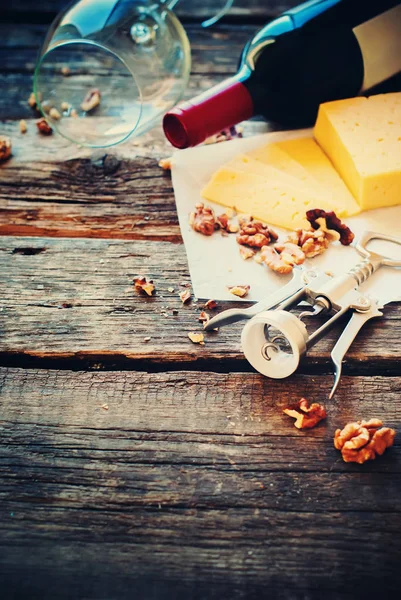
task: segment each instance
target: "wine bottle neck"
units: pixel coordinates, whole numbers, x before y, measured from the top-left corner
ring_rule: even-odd
[[[166,136],[172,145],[181,149],[197,145],[203,142],[206,138],[253,116],[254,112],[253,100],[248,90],[242,82],[242,77],[236,76],[227,80],[187,102],[173,109],[165,115],[163,122],[164,131]]]

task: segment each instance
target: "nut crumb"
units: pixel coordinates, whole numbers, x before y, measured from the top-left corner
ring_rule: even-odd
[[[67,66],[63,66],[61,69],[61,73],[64,77],[68,77],[71,73],[71,71],[69,67]]]
[[[52,107],[52,104],[50,103],[51,102],[46,100],[41,103],[41,107],[43,111],[45,114],[49,114]]]
[[[65,101],[61,103],[60,107],[63,112],[67,112],[71,107],[71,105]]]
[[[167,290],[168,288],[168,292],[173,293],[175,291],[173,287],[168,287]]]
[[[44,118],[42,118],[35,122],[38,129],[38,131],[43,135],[50,135],[53,133],[53,129],[51,127]]]
[[[153,280],[149,280],[145,277],[140,276],[136,276],[133,280],[134,286],[137,291],[146,293],[148,296],[152,296],[155,290],[155,285],[153,284]]]
[[[102,409],[107,411],[108,409],[109,411],[109,406],[107,404],[103,404],[101,407]]]
[[[198,317],[198,321],[203,323],[204,328],[210,320],[210,316],[204,311],[201,311]]]
[[[12,145],[11,140],[9,137],[0,135],[0,162],[8,160],[11,156],[12,150]]]
[[[28,105],[32,108],[36,108],[37,104],[36,99],[34,92],[31,92],[31,93],[28,99]]]
[[[201,333],[190,332],[187,334],[189,339],[195,344],[205,345],[204,344],[204,335],[205,334]]]
[[[145,342],[149,342],[151,339],[151,337],[149,336],[147,337],[145,337],[143,341]]]
[[[254,256],[255,255],[255,251],[251,248],[244,246],[240,245],[239,250],[240,254],[244,261]]]
[[[158,166],[162,168],[164,170],[171,170],[171,168],[173,164],[173,158],[171,157],[167,157],[169,158],[160,159]]]
[[[101,94],[98,88],[92,88],[87,94],[81,104],[81,109],[85,112],[90,112],[95,108],[100,105],[101,99]]]
[[[334,436],[334,445],[336,449],[341,450],[342,457],[345,462],[354,462],[361,464],[369,460],[374,460],[377,455],[382,455],[387,448],[392,446],[394,442],[395,430],[387,427],[382,427],[383,424],[381,420],[373,418],[368,421],[360,421],[348,423],[342,430],[337,429]]]
[[[55,120],[59,120],[61,119],[61,115],[58,110],[54,107],[52,107],[49,112],[50,119],[51,118]]]
[[[295,406],[284,409],[283,412],[287,415],[296,419],[294,426],[299,429],[311,428],[318,424],[319,422],[327,417],[327,413],[323,406],[317,403],[313,403],[309,406],[309,402],[304,398],[302,398]]]
[[[76,118],[78,117],[78,113],[77,113],[76,109],[72,108],[74,109],[71,109],[70,115],[72,118]]]
[[[22,119],[19,123],[19,129],[21,134],[25,134],[27,131],[27,125],[26,121]]]
[[[235,286],[228,286],[228,290],[234,295],[240,297],[246,297],[248,294],[250,290],[250,286],[248,285],[239,285]]]
[[[215,300],[211,299],[210,299],[204,304],[204,308],[211,310],[216,309],[217,305],[217,303]]]
[[[179,296],[183,304],[185,304],[189,301],[191,297],[191,293],[190,289],[185,289],[179,293]]]

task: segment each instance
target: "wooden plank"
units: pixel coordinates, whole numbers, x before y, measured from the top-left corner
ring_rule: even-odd
[[[80,360],[111,363],[146,361],[150,363],[190,363],[196,360],[218,367],[222,360],[236,361],[244,368],[247,364],[240,350],[240,324],[207,334],[205,346],[192,345],[187,336],[188,332],[202,329],[196,319],[203,302],[183,306],[178,297],[182,283],[190,283],[184,247],[164,242],[137,241],[131,242],[97,240],[3,237],[0,242],[0,270],[6,283],[1,290],[2,310],[0,314],[0,326],[3,333],[0,346],[2,360],[7,361],[14,357]],[[401,320],[396,304],[385,309],[385,317],[368,324],[357,338],[347,356],[347,365],[373,373],[375,369],[387,372],[399,372]],[[339,333],[337,329],[312,349],[302,368],[328,368],[329,351]],[[157,295],[151,298],[140,296],[133,290],[132,279],[138,272],[156,281]]]
[[[202,28],[198,25],[190,24],[185,27],[191,45],[192,63],[191,71],[193,74],[234,73],[237,68],[240,55],[243,48],[248,40],[258,29],[258,25],[219,25],[210,30]],[[11,73],[33,75],[39,49],[44,41],[47,29],[47,25],[33,24],[22,24],[17,27],[0,23],[0,73]],[[65,51],[66,61],[60,62],[61,56],[58,52],[58,62],[53,64],[56,70],[65,65],[68,60],[68,50]],[[110,75],[106,67],[102,72],[96,64],[93,70],[98,74]],[[77,63],[73,69],[74,74],[81,74],[83,70]],[[91,64],[86,61],[86,66]],[[74,78],[70,76],[70,82]]]
[[[97,151],[79,148],[56,134],[50,138],[39,135],[33,120],[29,120],[27,134],[20,135],[17,122],[9,121],[3,124],[2,131],[13,140],[13,157],[0,167],[1,180],[0,193],[0,235],[20,235],[133,239],[157,239],[176,242],[181,240],[170,174],[158,167],[159,158],[170,156],[172,150],[161,130],[157,128],[138,139],[133,138],[117,149]],[[269,130],[265,123],[250,122],[245,125],[245,134],[250,135]]]
[[[332,444],[333,431],[350,419],[380,416],[388,425],[399,427],[401,379],[390,377],[347,377],[335,401],[327,403],[328,419],[313,430],[298,432],[281,410],[305,392],[311,400],[321,400],[328,392],[328,378],[297,376],[286,382],[272,381],[254,374],[93,372],[0,369],[1,395],[0,500],[0,584],[13,597],[30,597],[141,598],[176,598],[252,598],[267,588],[274,598],[353,598],[356,584],[361,591],[379,581],[381,591],[395,591],[400,582],[398,558],[401,548],[400,442],[398,434],[395,446],[379,459],[361,466],[343,463]]]
[[[267,19],[277,15],[289,8],[300,3],[296,0],[235,0],[234,5],[226,19],[245,18],[254,18]],[[28,16],[37,22],[48,20],[61,10],[67,6],[65,0],[43,0],[34,6],[30,0],[13,0],[12,5],[2,7],[1,12],[3,20],[13,17],[14,19],[20,15],[20,19]],[[219,4],[214,0],[205,0],[201,3],[191,0],[187,0],[184,2],[180,2],[175,9],[176,14],[182,19],[186,20],[207,18],[216,13],[223,5],[223,1],[219,0]]]

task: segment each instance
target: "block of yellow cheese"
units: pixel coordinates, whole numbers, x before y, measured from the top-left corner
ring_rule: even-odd
[[[395,205],[401,203],[401,92],[362,97],[325,103],[320,106],[314,133],[315,138],[332,162],[363,210]]]
[[[326,195],[330,194],[337,202],[341,201],[342,206],[346,208],[347,216],[351,216],[359,213],[360,209],[359,205],[331,162],[327,156],[312,137],[303,137],[277,142],[277,146],[303,167],[323,190]]]
[[[321,198],[317,199],[307,192],[283,180],[272,180],[256,174],[229,168],[222,166],[213,176],[201,193],[202,197],[210,201],[235,209],[239,212],[249,214],[267,223],[289,229],[309,227],[305,217],[306,210],[320,208],[327,210],[335,210],[338,216],[344,216],[344,211],[341,206],[333,205],[331,201]]]

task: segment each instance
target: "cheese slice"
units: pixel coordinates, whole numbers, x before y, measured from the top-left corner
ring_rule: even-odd
[[[278,147],[289,155],[294,160],[300,164],[326,193],[330,193],[332,197],[337,199],[346,210],[348,216],[358,214],[361,210],[359,205],[327,156],[312,137],[304,137],[276,143]]]
[[[337,205],[333,206],[331,202],[321,198],[317,199],[307,192],[282,180],[271,180],[259,175],[222,166],[213,176],[201,194],[205,199],[253,216],[267,223],[288,229],[306,228],[310,226],[306,219],[305,214],[307,210],[318,208],[326,210],[334,210],[339,217],[345,216],[344,209]]]
[[[275,143],[268,143],[261,147],[247,153],[247,156],[264,164],[269,165],[287,174],[296,178],[302,182],[309,182],[313,186],[315,183],[306,169],[295,160],[293,159]]]
[[[267,179],[285,181],[291,185],[296,186],[300,185],[300,182],[298,178],[288,174],[287,172],[280,170],[274,166],[259,161],[246,154],[237,155],[237,156],[224,165],[224,167],[233,170],[243,171],[261,176]]]
[[[333,163],[363,210],[395,205],[401,203],[401,92],[362,97],[325,103],[320,106],[314,134],[317,141]]]

